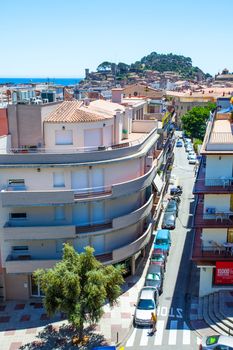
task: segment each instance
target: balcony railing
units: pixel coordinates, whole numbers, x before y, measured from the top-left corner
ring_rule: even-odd
[[[29,206],[42,205],[46,206],[47,205],[66,204],[71,204],[75,201],[80,201],[93,198],[106,197],[110,196],[113,198],[139,191],[149,186],[156,174],[156,166],[154,165],[148,169],[141,176],[119,183],[114,184],[107,186],[92,187],[80,189],[68,189],[60,188],[49,190],[31,190],[26,187],[22,188],[18,186],[10,188],[6,186],[1,186],[1,198],[3,207]]]
[[[85,188],[74,190],[74,199],[94,197],[98,197],[102,196],[111,195],[112,193],[112,186],[98,186],[100,187],[95,187]]]
[[[193,193],[223,193],[221,194],[228,193],[232,191],[233,191],[233,177],[228,177],[220,176],[222,177],[214,178],[208,178],[202,177],[204,178],[198,178],[195,182],[194,189]]]
[[[194,238],[192,250],[192,260],[201,261],[207,261],[226,260],[232,260],[233,257],[231,251],[222,244],[223,243],[212,241],[205,241],[207,242],[202,241],[201,237],[202,233],[201,234],[201,229],[196,229],[194,234]]]
[[[195,215],[194,224],[195,227],[212,228],[225,228],[232,227],[233,225],[233,212],[223,212],[225,213],[220,212],[222,213],[208,214],[197,214]]]

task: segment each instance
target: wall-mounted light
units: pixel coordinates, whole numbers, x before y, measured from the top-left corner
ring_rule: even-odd
[[[40,172],[42,170],[39,168],[37,168],[37,172]]]
[[[221,160],[221,156],[219,156],[219,160]]]
[[[107,124],[103,123],[103,127],[107,126],[105,125]]]
[[[92,169],[92,166],[89,166],[89,169]]]
[[[62,130],[65,130],[65,126],[62,126]]]

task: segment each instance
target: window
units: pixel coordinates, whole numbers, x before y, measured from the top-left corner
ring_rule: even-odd
[[[72,145],[73,143],[73,135],[72,130],[57,130],[59,131],[55,131],[55,144],[58,145]]]
[[[65,214],[64,207],[62,206],[57,206],[59,207],[55,207],[55,220],[64,220],[65,218]]]
[[[27,214],[25,213],[10,213],[10,219],[26,219],[27,218]]]
[[[53,186],[56,187],[65,187],[65,184],[64,173],[60,172],[57,172],[53,173]]]

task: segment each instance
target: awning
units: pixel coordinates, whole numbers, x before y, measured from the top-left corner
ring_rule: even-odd
[[[158,193],[160,193],[163,187],[163,182],[159,175],[157,174],[153,180],[153,182],[152,182],[156,189],[157,189]]]

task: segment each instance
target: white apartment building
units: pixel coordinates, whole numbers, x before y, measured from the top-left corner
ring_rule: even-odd
[[[192,254],[192,259],[200,270],[200,284],[199,295],[202,296],[223,289],[232,289],[233,283],[233,144],[232,121],[231,113],[224,113],[220,111],[213,116],[209,122],[202,149],[203,158],[200,167],[194,188],[197,202],[194,224],[195,232]]]
[[[29,110],[25,125],[28,129],[30,144],[28,148],[22,137],[17,149],[15,139],[20,140],[15,127],[11,142],[13,149],[8,146],[7,152],[0,154],[1,209],[0,213],[0,235],[1,255],[0,282],[3,299],[27,299],[41,296],[41,290],[34,282],[32,276],[33,271],[38,268],[50,268],[61,259],[63,243],[69,242],[78,252],[82,252],[85,246],[89,245],[94,248],[96,257],[106,264],[123,262],[133,275],[138,259],[150,241],[153,224],[153,215],[156,210],[154,198],[156,189],[157,158],[158,154],[157,144],[160,136],[157,132],[157,121],[132,119],[133,109],[115,103],[99,100],[91,102],[69,101],[56,105],[46,113],[42,113],[40,131],[30,126]],[[37,141],[33,143],[33,132]],[[24,122],[18,119],[18,123]],[[3,143],[0,139],[1,147]]]

